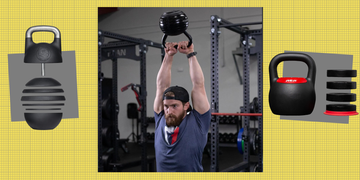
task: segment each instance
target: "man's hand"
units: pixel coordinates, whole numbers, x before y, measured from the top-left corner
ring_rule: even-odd
[[[182,41],[178,43],[178,50],[179,52],[187,55],[188,54],[194,52],[194,46],[192,42],[192,45],[190,47],[186,47],[188,46],[188,41]]]
[[[177,52],[177,50],[174,46],[179,44],[175,42],[170,43],[168,42],[164,45],[166,46],[165,51],[166,54],[170,56],[174,56]]]

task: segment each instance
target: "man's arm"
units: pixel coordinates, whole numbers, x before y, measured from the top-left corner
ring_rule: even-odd
[[[166,43],[165,54],[164,58],[159,71],[157,75],[157,79],[156,84],[157,85],[156,94],[154,102],[154,110],[158,115],[163,109],[163,100],[162,95],[163,97],[163,93],[171,84],[171,70],[173,58],[177,51],[174,47],[177,43]]]
[[[196,57],[197,56],[193,56],[188,59],[189,63],[190,75],[193,86],[193,88],[191,94],[192,101],[194,109],[200,113],[200,114],[204,114],[206,112],[210,109],[210,107],[206,93],[204,82],[204,76],[201,68]],[[188,43],[187,41],[182,41],[184,42],[180,42],[178,48],[179,52],[180,52],[184,54],[188,54],[194,52],[194,47],[193,43],[190,47],[187,47]]]

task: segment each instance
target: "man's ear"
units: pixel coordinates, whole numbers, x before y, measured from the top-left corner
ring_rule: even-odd
[[[188,102],[186,103],[185,103],[184,107],[185,111],[187,111],[190,105],[190,103]]]

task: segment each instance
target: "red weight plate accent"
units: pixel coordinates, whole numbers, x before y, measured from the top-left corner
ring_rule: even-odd
[[[359,114],[355,111],[340,111],[342,112],[338,111],[330,111],[326,110],[324,113],[325,115],[338,116],[346,116],[357,115]]]

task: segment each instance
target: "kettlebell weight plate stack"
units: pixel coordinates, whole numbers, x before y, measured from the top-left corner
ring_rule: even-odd
[[[279,115],[306,115],[311,114],[315,106],[316,96],[315,92],[315,88],[316,66],[314,60],[308,55],[301,53],[282,53],[275,56],[271,61],[269,67],[270,80],[270,84],[269,101],[270,107],[273,113]],[[298,77],[283,77],[279,78],[277,72],[277,67],[279,63],[284,61],[300,61],[306,63],[308,67],[308,73],[306,78]]]
[[[334,116],[346,116],[357,115],[356,109],[356,105],[350,104],[330,104],[326,105],[326,110],[323,114]],[[356,101],[356,94],[352,93],[327,93],[326,98],[327,101],[340,102],[352,102]],[[344,89],[356,89],[356,82],[342,81],[330,81],[328,82],[327,83],[327,89],[335,89],[339,90]],[[357,71],[355,70],[328,70],[327,72],[327,76],[330,77],[356,77],[357,75]]]

